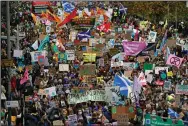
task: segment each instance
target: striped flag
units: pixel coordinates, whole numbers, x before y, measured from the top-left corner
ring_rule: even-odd
[[[65,12],[70,13],[75,9],[75,7],[72,3],[68,2],[63,2],[62,5]]]
[[[128,81],[127,81],[122,77],[118,75],[115,75],[114,82],[113,86],[119,86],[120,88],[120,93],[121,95],[129,97],[129,95],[132,90],[130,86],[129,85]]]
[[[170,117],[171,118],[178,118],[179,116],[179,114],[170,108],[168,108],[168,114]]]
[[[125,14],[127,13],[127,8],[126,8],[121,4],[120,3],[120,8],[119,9],[120,13]]]
[[[80,41],[84,39],[89,38],[91,37],[91,33],[90,30],[85,31],[87,32],[82,32],[78,33],[78,35],[77,36]]]

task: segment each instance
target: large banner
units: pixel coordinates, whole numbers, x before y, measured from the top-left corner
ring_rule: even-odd
[[[135,42],[123,41],[123,45],[125,54],[129,56],[135,56],[139,54],[140,52],[146,48],[146,43],[144,42]]]

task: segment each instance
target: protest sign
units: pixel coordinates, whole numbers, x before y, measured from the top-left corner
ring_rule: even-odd
[[[157,32],[150,31],[148,38],[148,41],[146,42],[151,43],[155,43],[157,35]]]
[[[164,81],[165,80],[167,79],[167,74],[166,70],[161,70],[160,72],[159,70],[160,79]]]
[[[97,61],[99,62],[99,66],[104,66],[104,58],[101,58]]]
[[[101,84],[103,81],[103,77],[97,77],[97,84]]]
[[[9,108],[9,107],[12,108],[19,107],[18,101],[6,101],[6,107]]]
[[[166,90],[170,90],[171,88],[171,82],[169,81],[165,81],[164,84],[164,89]]]
[[[33,51],[35,52],[30,52],[31,56],[32,62],[38,62],[38,56],[46,56],[45,53],[47,52],[43,51]]]
[[[83,59],[84,57],[83,61],[86,62],[95,62],[96,60],[96,53],[83,53]]]
[[[38,58],[38,64],[40,65],[44,65],[45,59],[45,58],[43,55],[39,55]]]
[[[103,90],[91,90],[90,93],[89,99],[92,101],[105,101],[105,91]]]
[[[125,125],[128,125],[129,123],[129,121],[128,114],[124,113],[120,113],[122,114],[117,114],[116,116],[117,124],[119,125],[123,125],[121,126]]]
[[[88,64],[86,65],[81,65],[80,68],[80,72],[79,70],[80,75],[95,75],[96,65],[92,64]]]
[[[119,86],[115,86],[111,87],[105,87],[105,89],[106,101],[112,103],[110,104],[116,105],[116,103],[119,103],[121,101],[120,88]]]
[[[175,97],[175,101],[177,105],[180,105],[181,104],[180,97],[181,99],[180,95],[177,95],[176,93]]]
[[[170,56],[169,56],[167,61],[166,64],[176,66],[178,69],[182,63],[183,59],[183,58],[178,57],[174,55],[170,54]]]
[[[63,121],[61,120],[56,120],[54,121],[53,122],[53,126],[62,126],[63,125]]]
[[[125,54],[129,56],[135,56],[139,54],[140,52],[146,48],[146,43],[144,42],[133,42],[123,41],[123,45]]]
[[[140,21],[139,28],[141,29],[145,29],[147,27],[148,21]]]
[[[188,85],[176,85],[176,94],[181,94],[188,95]]]
[[[72,93],[68,95],[68,103],[71,104],[76,104],[84,102],[88,102],[90,99],[89,100],[89,95],[90,95],[88,91],[86,91],[82,93]]]
[[[173,76],[173,72],[172,71],[169,71],[168,73],[167,71],[167,75],[168,77],[172,77]]]
[[[136,65],[134,62],[123,62],[123,69],[126,71],[135,69]]]
[[[163,70],[167,70],[165,71],[168,72],[168,67],[155,67],[155,74],[159,74],[159,71]]]
[[[69,64],[59,64],[59,71],[69,71]]]
[[[14,65],[13,60],[14,59],[2,59],[1,62],[1,66],[4,67],[10,67]]]
[[[67,58],[67,60],[75,60],[75,51],[73,50],[66,50]]]
[[[145,116],[145,120],[144,125],[147,126],[158,126],[156,125],[160,126],[158,125],[163,126],[184,126],[183,121],[182,120],[178,120],[176,124],[171,123],[173,122],[170,118],[166,120],[168,121],[163,121],[163,119],[159,116],[153,117],[155,118],[151,117],[151,115],[150,114],[146,114]]]
[[[147,82],[145,76],[143,72],[141,72],[138,78],[139,81],[142,86],[148,85],[147,84]]]
[[[119,53],[119,50],[116,48],[113,48],[109,49],[109,53],[112,57],[113,56]]]
[[[75,114],[73,115],[69,115],[68,118],[68,122],[70,126],[77,126],[77,122],[78,124],[77,119],[77,115]]]
[[[144,71],[149,70],[153,70],[155,66],[155,64],[144,63]]]
[[[56,87],[49,87],[51,88],[46,88],[44,89],[45,93],[46,94],[52,97],[57,95],[56,92]]]
[[[113,119],[117,119],[117,114],[127,114],[128,115],[128,119],[134,119],[135,117],[134,107],[130,106],[113,106],[112,109],[112,117]]]
[[[21,58],[23,55],[23,50],[14,50],[13,57]]]
[[[137,56],[137,61],[141,63],[145,62],[145,57],[143,56],[139,56],[138,58]]]

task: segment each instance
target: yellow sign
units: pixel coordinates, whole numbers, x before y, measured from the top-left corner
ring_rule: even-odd
[[[95,62],[96,60],[96,53],[83,53],[83,56],[84,60],[82,61],[87,62]]]
[[[103,77],[97,77],[97,84],[101,84],[103,81]]]
[[[10,67],[14,65],[13,60],[13,59],[8,60],[10,59],[2,59],[1,62],[1,66],[4,67]]]
[[[168,73],[167,71],[167,75],[168,77],[172,77],[173,76],[173,72],[172,71],[169,71]]]
[[[140,29],[143,29],[147,27],[147,25],[148,21],[140,21]]]

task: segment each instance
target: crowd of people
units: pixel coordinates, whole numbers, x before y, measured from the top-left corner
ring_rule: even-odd
[[[21,28],[17,32],[24,33],[24,38],[19,40],[19,44],[13,43],[11,48],[12,50],[11,54],[13,62],[11,66],[2,60],[1,79],[1,125],[8,125],[8,110],[11,114],[11,125],[16,126],[98,126],[149,126],[153,125],[160,126],[166,125],[171,126],[188,126],[188,100],[187,96],[188,92],[188,67],[187,62],[188,58],[187,51],[188,44],[187,35],[180,32],[169,26],[167,20],[159,24],[155,24],[147,20],[142,20],[132,16],[127,16],[129,8],[126,8],[120,3],[112,5],[106,5],[99,2],[89,2],[87,5],[82,2],[76,4],[69,2],[49,2],[52,8],[38,14],[34,7],[39,3],[35,2],[31,14],[21,14],[18,16]],[[7,45],[6,40],[1,42],[2,50],[1,59],[7,59]],[[7,101],[14,101],[18,103],[16,107],[8,106]],[[11,93],[8,92],[8,86],[9,82],[11,86]],[[45,6],[49,6],[48,2],[44,2]]]

